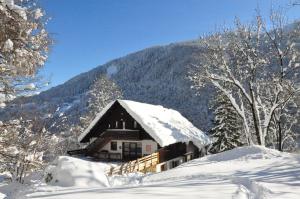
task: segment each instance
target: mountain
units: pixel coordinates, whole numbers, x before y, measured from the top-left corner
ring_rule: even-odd
[[[202,130],[207,132],[211,125],[212,114],[208,107],[209,101],[213,94],[213,88],[208,87],[196,92],[192,87],[191,81],[187,77],[191,64],[196,64],[200,62],[199,54],[203,50],[197,41],[192,41],[188,42],[176,43],[163,46],[158,46],[139,51],[111,61],[103,65],[97,67],[85,73],[78,75],[61,85],[52,88],[39,94],[34,96],[18,98],[10,103],[6,108],[1,110],[0,119],[16,117],[22,115],[22,117],[31,117],[38,114],[44,118],[51,132],[55,133],[59,133],[68,129],[72,125],[79,124],[80,117],[83,117],[89,113],[90,103],[93,103],[89,94],[95,87],[96,81],[99,77],[105,75],[109,81],[114,82],[121,91],[124,100],[125,99],[154,104],[158,104],[178,111],[192,122],[196,126]],[[103,93],[109,92],[108,88],[96,88]],[[23,114],[32,112],[34,114]]]

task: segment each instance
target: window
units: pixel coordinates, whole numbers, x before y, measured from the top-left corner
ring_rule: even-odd
[[[126,159],[132,160],[138,158],[142,156],[142,143],[140,142],[123,142],[123,158]]]
[[[111,142],[111,149],[112,151],[116,151],[117,149],[117,142]]]
[[[180,163],[179,160],[175,160],[171,162],[172,168],[174,168],[178,166],[179,166]]]
[[[151,153],[151,145],[146,145],[146,151],[147,153]]]
[[[161,164],[161,171],[163,171],[167,170],[167,164],[163,164],[162,166]]]
[[[135,130],[137,127],[137,123],[138,122],[134,121],[134,126]]]
[[[142,144],[143,143],[139,142],[137,143],[137,147],[136,151],[137,149],[137,154],[138,156],[142,156]]]
[[[123,129],[126,129],[126,125],[124,120],[122,123],[123,125]]]
[[[115,128],[118,129],[118,121],[116,121]]]

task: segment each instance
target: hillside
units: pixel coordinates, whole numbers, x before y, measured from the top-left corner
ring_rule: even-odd
[[[10,103],[6,108],[2,110],[0,119],[10,118],[19,115],[26,117],[23,113],[36,111],[33,115],[41,114],[43,118],[47,118],[47,121],[50,131],[54,133],[62,131],[72,124],[79,124],[79,118],[89,112],[88,105],[90,103],[88,94],[93,87],[98,77],[104,74],[119,87],[123,94],[123,98],[126,99],[155,104],[159,104],[179,111],[198,127],[205,131],[210,127],[211,115],[208,107],[208,103],[213,93],[210,88],[205,88],[197,95],[195,91],[191,87],[191,83],[187,76],[191,64],[199,63],[198,55],[201,53],[201,48],[196,40],[191,42],[179,43],[172,44],[165,46],[159,46],[146,49],[109,62],[103,65],[97,67],[90,71],[81,74],[71,79],[63,84],[50,89],[32,97],[25,97],[17,99]],[[99,88],[99,92],[108,92],[109,89]],[[63,128],[60,124],[63,122],[67,124]]]

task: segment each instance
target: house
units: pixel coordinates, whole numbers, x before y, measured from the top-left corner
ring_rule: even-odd
[[[205,148],[210,142],[209,137],[190,122],[178,112],[174,110],[165,108],[161,106],[126,100],[117,100],[108,104],[96,117],[88,127],[79,137],[79,142],[86,144],[86,148],[67,152],[71,155],[80,154],[103,160],[111,160],[127,162],[150,155],[156,152],[159,156],[157,162],[159,170],[166,170],[196,157],[202,156],[206,153]]]

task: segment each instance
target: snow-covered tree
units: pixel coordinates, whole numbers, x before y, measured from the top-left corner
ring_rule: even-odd
[[[0,0],[0,80],[0,94],[8,96],[14,95],[19,92],[31,90],[35,87],[32,83],[25,85],[23,80],[26,79],[25,83],[28,83],[29,79],[33,78],[40,67],[43,66],[47,58],[47,55],[51,41],[45,27],[47,20],[44,16],[44,11],[36,4],[35,0]]]
[[[12,180],[18,182],[23,183],[23,179],[29,172],[43,168],[44,164],[43,156],[45,151],[54,149],[55,143],[52,136],[48,133],[44,127],[44,124],[40,123],[40,120],[25,120],[21,117],[20,119],[8,122],[5,124],[1,123],[0,127],[5,130],[1,132],[0,139],[0,171],[7,171],[11,172],[12,176]]]
[[[58,139],[55,151],[51,154],[52,156],[65,155],[68,150],[73,150],[77,149],[81,147],[79,141],[78,143],[78,138],[81,133],[85,130],[82,126],[86,124],[85,122],[85,118],[82,118],[81,116],[80,121],[82,122],[75,124],[71,125],[68,130],[62,131],[58,138]]]
[[[210,148],[210,152],[215,153],[221,152],[235,148],[243,145],[244,140],[243,140],[243,123],[241,117],[239,116],[227,97],[226,95],[219,91],[216,95],[211,107],[214,111],[214,119],[213,123],[214,127],[211,129],[210,134],[213,140],[212,146]]]
[[[94,84],[81,100],[82,100],[85,105],[85,109],[84,114],[78,112],[74,115],[78,120],[70,125],[71,122],[67,120],[72,119],[72,116],[67,117],[63,116],[60,121],[59,124],[55,124],[55,128],[62,129],[60,133],[59,144],[58,142],[56,153],[60,155],[65,153],[69,150],[77,149],[81,146],[78,142],[78,137],[91,122],[95,118],[96,114],[100,112],[106,105],[114,100],[122,98],[122,93],[117,85],[105,74],[100,74],[98,78],[96,78]],[[82,116],[78,119],[78,115]],[[77,111],[82,111],[81,108]],[[74,109],[77,107],[73,107]]]
[[[288,24],[286,19],[280,13],[272,12],[269,22],[264,21],[262,17],[258,14],[253,23],[247,24],[243,24],[237,18],[234,30],[225,29],[201,40],[204,51],[201,55],[202,63],[193,67],[190,77],[194,83],[196,88],[200,88],[208,83],[213,85],[220,91],[227,96],[231,104],[242,119],[245,130],[245,135],[249,144],[255,143],[266,146],[266,138],[270,132],[270,126],[275,112],[286,104],[292,102],[295,96],[299,94],[300,66],[300,53],[299,48],[300,28],[299,23]],[[230,84],[230,87],[222,86]]]
[[[44,11],[37,5],[35,0],[0,0],[0,93],[0,97],[6,96],[6,101],[10,97],[27,93],[37,88],[36,79],[36,74],[46,61],[49,48],[52,42],[45,28],[47,21],[44,16]],[[42,164],[42,154],[50,144],[45,128],[39,123],[43,120],[30,120],[20,117],[19,119],[8,121],[0,121],[0,170],[8,170],[12,173],[13,179],[19,182],[23,182],[23,178],[27,172],[40,167]]]
[[[95,81],[92,88],[91,89],[88,93],[88,113],[86,121],[88,123],[92,122],[89,120],[94,119],[95,115],[99,112],[110,102],[117,99],[121,99],[122,97],[122,93],[119,87],[115,84],[113,80],[112,80],[104,74],[101,74]]]
[[[296,126],[299,125],[300,112],[299,105],[294,101],[291,102],[279,108],[275,111],[272,119],[272,123],[271,128],[274,128],[274,132],[273,134],[269,134],[267,138],[267,144],[269,145],[273,145],[273,148],[277,148],[280,151],[294,151],[297,146],[297,145],[296,141],[297,137],[296,131],[300,128]]]

